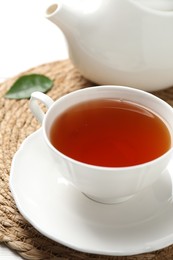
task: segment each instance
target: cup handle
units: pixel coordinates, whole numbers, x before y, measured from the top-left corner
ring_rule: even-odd
[[[38,102],[39,101],[44,104],[48,109],[54,102],[49,96],[41,92],[37,91],[31,94],[30,104],[28,105],[30,105],[30,109],[33,114],[40,123],[42,124],[43,119],[45,114],[39,105]]]

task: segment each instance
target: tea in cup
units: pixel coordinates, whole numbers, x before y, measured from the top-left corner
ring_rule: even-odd
[[[96,201],[109,204],[123,201],[130,198],[156,181],[165,170],[172,156],[173,110],[167,103],[153,95],[144,91],[121,86],[99,86],[97,87],[91,87],[75,91],[60,98],[54,102],[51,98],[44,94],[39,92],[34,92],[31,97],[30,106],[32,112],[42,124],[43,136],[54,158],[61,166],[61,175],[88,197]],[[38,100],[47,106],[48,111],[44,114],[37,102]]]

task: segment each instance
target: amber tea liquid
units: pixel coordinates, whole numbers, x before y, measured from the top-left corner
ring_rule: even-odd
[[[54,147],[64,154],[78,161],[97,166],[114,167],[120,167],[131,166],[144,163],[155,159],[168,151],[171,145],[171,137],[168,129],[164,122],[155,114],[143,107],[130,102],[111,99],[99,99],[85,102],[72,106],[60,115],[53,123],[50,133],[50,140]]]

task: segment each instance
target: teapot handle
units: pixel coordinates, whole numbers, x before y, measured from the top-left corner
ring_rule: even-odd
[[[43,120],[45,114],[39,105],[38,102],[39,101],[44,104],[48,109],[54,102],[49,96],[41,92],[37,91],[31,94],[30,105],[30,109],[31,111],[38,121],[42,124]]]

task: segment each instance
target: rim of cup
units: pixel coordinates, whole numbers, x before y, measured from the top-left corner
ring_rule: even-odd
[[[150,161],[143,163],[131,166],[117,167],[99,166],[86,163],[79,161],[76,160],[64,154],[54,147],[49,139],[49,138],[46,131],[46,121],[48,117],[50,112],[55,105],[56,107],[56,103],[62,102],[70,96],[76,95],[76,93],[87,91],[91,91],[91,92],[97,89],[102,89],[100,88],[107,90],[115,88],[118,90],[123,89],[129,90],[133,92],[140,93],[151,98],[152,98],[164,106],[168,108],[167,109],[171,110],[171,111],[173,115],[173,108],[167,103],[163,100],[152,94],[143,90],[133,88],[124,86],[102,85],[104,86],[95,86],[77,90],[64,95],[56,100],[49,109],[47,113],[45,115],[42,122],[43,134],[48,145],[54,152],[59,154],[60,156],[69,161],[78,165],[84,166],[90,168],[97,169],[105,171],[105,169],[111,172],[114,171],[118,170],[119,171],[123,171],[129,169],[134,169],[144,167],[152,164],[156,164],[159,160],[165,159],[163,158],[166,157],[172,152],[173,148],[173,133],[171,133],[170,129],[171,128],[167,126],[171,136],[171,146],[168,151],[167,151],[162,155]],[[157,115],[157,112],[152,111],[153,110],[149,108],[144,106],[146,109],[150,110],[154,113]],[[132,100],[126,100],[129,101],[134,102],[134,104],[139,105],[141,105]],[[160,117],[165,124],[164,118]],[[88,100],[87,98],[86,101]]]

